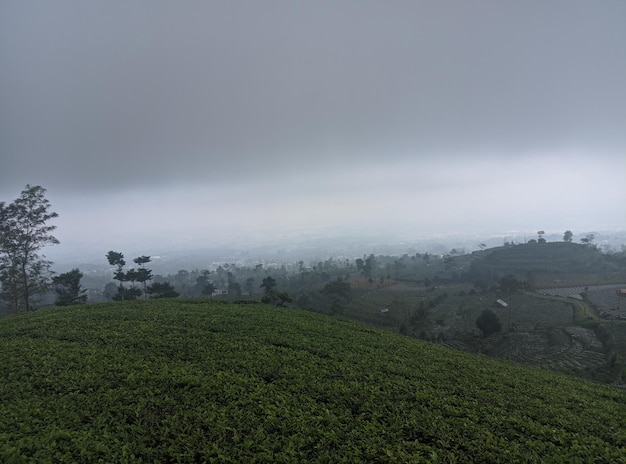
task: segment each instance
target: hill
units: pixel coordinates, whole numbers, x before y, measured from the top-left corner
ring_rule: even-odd
[[[623,253],[606,255],[593,246],[564,242],[548,242],[544,243],[531,242],[523,244],[519,244],[493,248],[473,253],[467,278],[470,280],[478,278],[499,278],[510,273],[528,281],[530,285],[537,288],[554,286],[583,285],[606,283],[618,283],[626,281],[626,264]],[[456,258],[462,266],[465,257]]]
[[[255,304],[231,304],[208,300],[160,300],[90,305],[50,309],[0,319],[0,377],[0,461],[6,462],[506,462],[623,462],[626,458],[626,391],[577,378],[451,350],[356,323],[299,310]]]

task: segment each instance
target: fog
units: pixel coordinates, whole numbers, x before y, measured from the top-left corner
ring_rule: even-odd
[[[303,236],[388,234],[392,237],[427,237],[439,234],[501,234],[512,231],[581,231],[625,229],[626,167],[626,3],[618,1],[501,2],[497,1],[379,2],[358,1],[268,2],[6,2],[0,3],[0,201],[12,201],[27,183],[44,186],[56,213],[60,251],[109,249],[144,243],[152,248],[230,243],[242,246]]]

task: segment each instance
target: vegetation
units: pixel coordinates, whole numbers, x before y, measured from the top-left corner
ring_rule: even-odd
[[[284,307],[287,303],[291,303],[292,301],[291,297],[285,292],[280,292],[276,289],[277,283],[275,279],[269,276],[264,278],[260,287],[264,289],[264,294],[261,300],[263,303],[275,305]]]
[[[0,298],[8,303],[12,311],[30,311],[35,303],[37,297],[49,291],[51,282],[51,263],[38,253],[43,247],[60,243],[51,233],[57,227],[53,225],[47,225],[50,220],[56,218],[58,214],[50,211],[50,203],[45,197],[46,190],[39,186],[26,185],[20,196],[10,204],[0,203],[0,281],[1,287]]]
[[[180,294],[175,289],[172,285],[167,282],[159,283],[154,283],[147,287],[147,293],[153,298],[177,298]]]
[[[86,290],[81,287],[80,281],[84,274],[77,268],[53,277],[54,290],[57,294],[57,298],[55,302],[56,306],[65,306],[86,303],[87,299]]]
[[[473,254],[465,279],[471,282],[481,279],[492,281],[511,274],[524,281],[532,288],[540,288],[557,284],[561,286],[597,283],[617,283],[626,281],[626,270],[623,253],[618,255],[604,254],[593,246],[567,242],[533,243],[512,245],[486,250]]]
[[[151,260],[149,256],[142,256],[138,257],[133,260],[139,267],[138,269],[130,269],[127,271],[122,270],[126,264],[123,253],[113,251],[109,251],[106,256],[110,265],[116,267],[114,277],[119,283],[117,294],[113,296],[113,300],[120,301],[137,299],[143,294],[147,299],[148,293],[147,282],[153,279],[151,270],[145,268],[145,264],[149,263]],[[135,287],[136,281],[143,285],[143,290]],[[123,282],[130,282],[132,287],[126,287]],[[173,296],[171,293],[167,296]]]
[[[215,301],[177,299],[122,302],[51,309],[0,319],[0,349],[4,356],[0,374],[4,380],[0,395],[0,461],[5,462],[526,462],[623,462],[626,457],[626,390],[447,349],[356,323],[298,310],[257,304],[237,305]]]
[[[572,242],[573,234],[571,230],[567,230],[564,232],[563,241],[566,242]]]
[[[498,318],[492,310],[485,309],[477,319],[476,322],[476,326],[480,329],[483,334],[485,338],[501,330],[501,324]]]

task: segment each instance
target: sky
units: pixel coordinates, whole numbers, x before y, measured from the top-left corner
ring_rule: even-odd
[[[27,184],[43,186],[58,216],[56,236],[67,250],[89,243],[107,250],[130,243],[171,244],[177,242],[202,245],[306,234],[403,231],[410,235],[520,231],[608,230],[626,229],[626,2],[621,0],[461,1],[442,0],[238,1],[4,1],[0,2],[0,200],[10,202]]]

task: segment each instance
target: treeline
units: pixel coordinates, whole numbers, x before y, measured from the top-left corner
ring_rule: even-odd
[[[43,187],[27,185],[18,198],[9,204],[0,201],[0,298],[11,312],[28,311],[44,304],[70,305],[88,301],[127,300],[139,298],[192,297],[215,297],[233,300],[274,299],[281,294],[285,298],[276,300],[283,304],[293,295],[295,304],[306,307],[312,306],[311,300],[321,300],[315,306],[331,305],[332,309],[345,306],[349,300],[343,286],[370,288],[386,285],[388,281],[403,281],[431,288],[451,283],[472,283],[478,292],[493,289],[503,277],[512,273],[532,287],[538,271],[560,272],[560,268],[573,273],[578,269],[609,275],[624,271],[624,251],[609,256],[600,252],[594,244],[594,234],[589,234],[581,240],[582,244],[572,243],[572,231],[566,231],[561,242],[546,243],[541,230],[537,239],[524,244],[505,243],[502,247],[487,249],[485,244],[478,245],[481,250],[469,254],[455,248],[442,255],[419,253],[396,256],[368,254],[356,259],[330,259],[308,263],[300,261],[278,265],[264,265],[242,266],[224,263],[215,269],[180,270],[173,274],[155,276],[149,268],[151,256],[139,256],[133,259],[134,267],[128,267],[122,252],[110,251],[105,255],[116,282],[104,282],[100,288],[83,289],[81,285],[83,274],[78,268],[56,276],[51,269],[52,263],[39,251],[44,247],[60,243],[51,233],[57,228],[48,222],[59,216],[50,209]],[[268,289],[268,277],[277,284]]]

